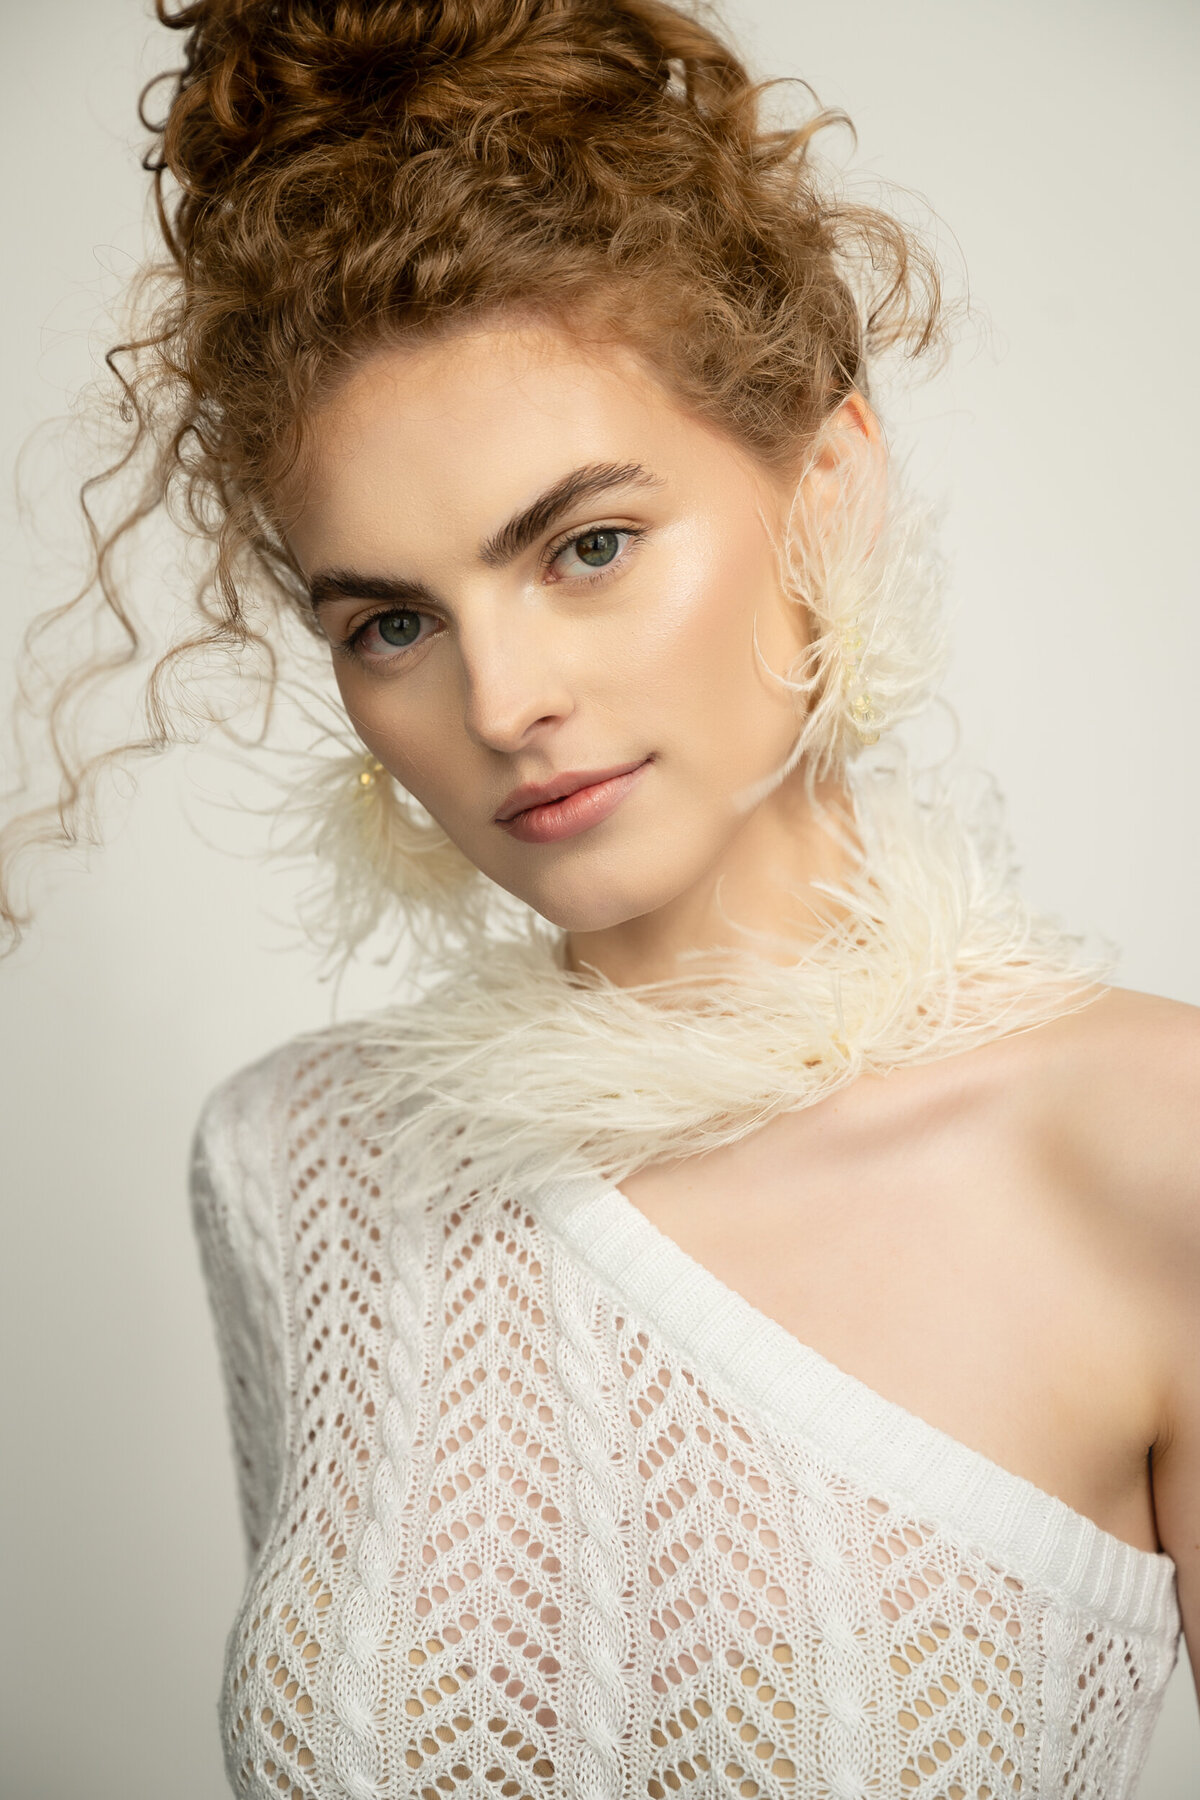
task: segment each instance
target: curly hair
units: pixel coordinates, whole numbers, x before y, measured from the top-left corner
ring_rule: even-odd
[[[145,89],[139,115],[154,139],[146,157],[166,258],[145,270],[133,295],[130,335],[108,353],[112,400],[126,435],[118,456],[81,491],[94,557],[85,590],[32,627],[28,646],[77,607],[94,606],[118,639],[25,703],[46,717],[60,781],[57,803],[19,815],[0,839],[0,917],[14,941],[26,920],[9,875],[14,855],[31,841],[86,836],[97,777],[112,759],[157,751],[185,735],[174,677],[219,650],[256,653],[256,692],[269,700],[279,671],[266,621],[284,616],[315,632],[277,504],[319,400],[368,349],[517,307],[576,331],[611,333],[646,356],[669,392],[769,464],[788,458],[851,389],[866,390],[868,361],[889,346],[914,357],[938,340],[942,312],[936,263],[918,238],[887,210],[846,201],[819,172],[812,140],[844,115],[817,108],[791,127],[771,123],[765,102],[774,82],[756,83],[713,26],[661,0],[196,0],[174,11],[155,0],[159,22],[184,36],[183,68],[171,74],[166,117],[152,123]],[[111,672],[148,657],[117,571],[116,551],[132,530],[160,508],[208,548],[192,628],[157,657],[143,684],[144,736],[94,754],[78,745],[87,699]],[[137,468],[139,495],[106,530],[91,505],[101,485]]]

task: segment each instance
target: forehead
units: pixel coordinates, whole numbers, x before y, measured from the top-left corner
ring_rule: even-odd
[[[580,339],[544,324],[491,324],[461,330],[421,343],[382,347],[365,357],[314,414],[299,516],[291,537],[301,555],[385,554],[399,542],[419,551],[427,541],[475,541],[568,469],[597,462],[642,463],[670,481],[685,483],[745,460],[731,442],[685,410],[634,351],[622,344]]]

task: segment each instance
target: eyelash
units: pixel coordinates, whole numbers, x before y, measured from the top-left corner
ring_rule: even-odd
[[[610,531],[628,540],[612,561],[592,575],[561,578],[578,585],[591,587],[610,578],[610,574],[627,561],[631,545],[644,537],[645,528],[597,524],[581,529],[575,529],[547,546],[540,563],[541,571],[548,570],[565,549],[586,537],[602,531]],[[423,618],[433,617],[417,608],[382,606],[362,621],[339,647],[364,662],[397,663],[407,659],[413,650],[426,640],[387,656],[374,655],[363,649],[362,640],[372,624],[380,618],[407,613]]]

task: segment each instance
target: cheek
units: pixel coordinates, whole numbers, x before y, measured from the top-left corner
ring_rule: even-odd
[[[456,727],[462,709],[452,710],[447,699],[438,694],[436,682],[414,682],[411,677],[378,680],[358,671],[353,664],[335,661],[335,679],[347,716],[368,750],[382,761],[404,788],[432,810],[438,807],[440,795],[454,791],[461,769],[465,741]]]
[[[808,641],[803,615],[780,591],[774,553],[759,531],[739,534],[731,529],[707,545],[703,559],[691,558],[687,578],[663,584],[642,640],[645,654],[627,664],[626,681],[637,668],[637,684],[653,718],[667,712],[702,727],[702,741],[719,751],[753,754],[795,727],[795,702],[764,674],[754,643],[770,669],[783,676]]]

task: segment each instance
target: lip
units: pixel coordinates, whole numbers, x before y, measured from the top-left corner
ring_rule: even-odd
[[[496,823],[507,823],[519,812],[561,799],[582,788],[599,784],[630,772],[641,764],[635,761],[600,770],[586,771],[566,771],[544,784],[526,783],[513,790],[502,803],[494,816]]]
[[[510,835],[523,842],[548,843],[575,835],[606,819],[631,789],[652,760],[648,759],[601,771],[566,772],[549,783],[536,786],[529,784],[514,791],[503,804],[495,819]]]

